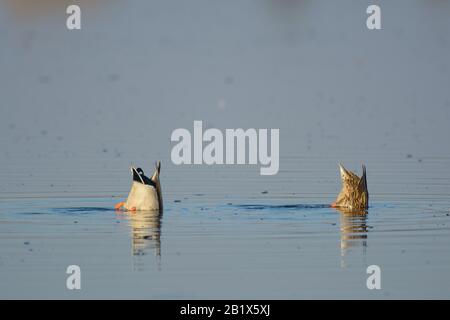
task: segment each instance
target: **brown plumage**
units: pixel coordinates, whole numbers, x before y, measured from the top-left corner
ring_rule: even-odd
[[[342,181],[342,189],[337,197],[336,201],[332,204],[332,208],[333,207],[341,208],[349,210],[363,210],[368,208],[369,196],[367,186],[366,169],[364,165],[362,165],[362,170],[363,172],[361,177],[359,177],[351,171],[347,170],[339,163],[340,173]]]

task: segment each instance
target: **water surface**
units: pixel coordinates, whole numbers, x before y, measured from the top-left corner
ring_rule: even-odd
[[[450,4],[445,1],[380,1],[384,30],[372,32],[365,28],[365,11],[370,1],[208,1],[82,1],[82,30],[72,32],[65,29],[65,4],[49,0],[39,6],[24,0],[0,2],[0,266],[0,298],[267,298],[449,298],[450,274],[450,151],[447,140],[450,135],[450,19]],[[202,120],[206,128],[280,128],[280,172],[274,176],[259,176],[259,166],[174,166],[170,159],[170,133],[177,128],[193,129],[193,120]],[[165,211],[161,217],[152,213],[118,214],[112,208],[126,197],[131,183],[129,165],[137,165],[150,172],[155,160],[162,160],[162,183]],[[367,167],[370,207],[366,215],[347,215],[328,207],[340,190],[338,162],[359,173],[363,162]],[[75,263],[82,269],[82,290],[66,290],[66,267]],[[382,291],[366,289],[366,267],[375,264],[382,269]]]

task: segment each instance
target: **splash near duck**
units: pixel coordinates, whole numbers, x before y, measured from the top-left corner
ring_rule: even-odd
[[[351,211],[358,210],[363,210],[368,209],[369,195],[367,187],[366,169],[364,165],[362,165],[362,176],[358,177],[357,175],[350,171],[346,169],[339,163],[340,172],[342,183],[342,188],[335,202],[331,206],[333,207]]]
[[[132,166],[131,169],[133,182],[127,200],[119,203],[115,206],[116,210],[124,209],[128,211],[157,211],[162,212],[163,208],[160,180],[160,170],[161,164],[159,161],[151,178],[146,176],[141,168],[136,168]]]

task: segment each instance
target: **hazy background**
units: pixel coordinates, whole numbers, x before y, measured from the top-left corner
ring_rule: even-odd
[[[18,213],[67,206],[88,206],[87,198],[102,198],[96,205],[109,207],[127,195],[130,184],[129,167],[132,163],[151,171],[155,160],[162,160],[162,181],[168,212],[164,245],[179,266],[197,266],[204,255],[218,252],[214,245],[187,260],[178,257],[171,244],[178,239],[197,247],[195,228],[197,221],[188,214],[182,216],[174,201],[197,194],[206,195],[196,204],[214,206],[229,203],[331,203],[340,188],[337,163],[342,162],[351,169],[359,171],[362,161],[367,164],[369,189],[375,209],[399,205],[398,216],[383,208],[372,225],[380,240],[398,233],[402,221],[408,221],[408,235],[395,238],[399,246],[416,243],[414,258],[395,262],[395,280],[408,266],[420,264],[403,275],[431,277],[429,282],[415,284],[433,296],[448,296],[449,290],[444,284],[450,262],[448,255],[449,234],[447,213],[449,208],[450,186],[450,1],[439,0],[355,1],[308,0],[190,1],[62,1],[0,0],[0,197],[5,229]],[[170,135],[175,128],[193,128],[193,120],[203,120],[204,127],[227,128],[280,128],[280,173],[275,176],[259,176],[259,166],[174,166],[170,160]],[[69,31],[66,27],[66,6],[79,3],[82,11],[82,31]],[[366,26],[366,7],[371,4],[380,4],[382,12],[382,30],[369,31]],[[228,253],[232,257],[257,229],[238,229],[232,219],[229,225],[221,225],[225,235],[233,229],[240,237]],[[418,235],[413,232],[427,225],[430,206],[444,216],[438,231]],[[401,248],[386,240],[380,243],[378,261],[396,261]],[[17,244],[10,243],[11,234],[4,234],[3,261],[12,261]],[[255,292],[266,292],[260,280],[275,269],[268,259],[269,267],[254,275]],[[288,288],[292,278],[286,276],[278,291],[270,291],[277,297],[297,297]],[[253,269],[250,259],[245,266],[237,264],[220,282],[225,288],[236,272]],[[312,246],[312,269],[319,266],[331,272],[326,260],[313,260],[324,248]],[[328,284],[336,280],[336,274],[331,273],[329,282],[323,281],[313,296],[331,295]],[[175,279],[195,282],[196,276],[176,269]],[[172,237],[187,220],[193,229],[180,238]],[[399,281],[399,296],[419,294]],[[268,233],[283,234],[276,222],[265,229]],[[208,287],[195,293],[200,297],[213,292],[220,297],[220,293]],[[339,237],[338,225],[336,230],[322,231]],[[61,251],[82,250],[79,244]],[[253,297],[252,291],[241,291],[244,297]],[[247,250],[238,257],[252,259]],[[329,220],[337,217],[328,212],[322,212]],[[278,268],[290,263],[280,258]],[[339,249],[330,246],[330,251],[339,255]],[[19,229],[7,229],[13,234],[25,225],[19,224]],[[351,289],[342,291],[352,297]],[[3,272],[3,281],[11,274]],[[205,212],[198,219],[208,218]]]
[[[359,153],[348,166],[356,166],[365,161],[364,154],[385,157],[389,155],[405,157],[408,153],[418,157],[448,155],[447,139],[450,135],[450,31],[450,3],[446,1],[378,1],[382,9],[382,31],[369,31],[366,27],[366,9],[371,1],[143,1],[80,1],[82,12],[82,31],[67,31],[65,8],[71,1],[7,1],[2,0],[0,9],[0,122],[1,192],[53,191],[51,182],[69,191],[82,185],[99,183],[93,172],[104,171],[108,189],[118,190],[117,179],[129,179],[128,165],[132,162],[145,167],[158,159],[163,159],[163,172],[170,168],[170,134],[175,128],[184,127],[192,130],[193,120],[203,120],[205,125],[220,128],[280,128],[282,156],[295,155],[299,156],[320,155],[330,160],[329,173],[336,173],[336,163],[346,154]],[[172,168],[176,173],[187,170],[187,166]]]

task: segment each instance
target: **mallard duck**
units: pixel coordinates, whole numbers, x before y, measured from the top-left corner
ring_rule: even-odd
[[[161,163],[157,162],[155,171],[150,179],[146,176],[141,168],[136,168],[132,166],[131,169],[133,182],[127,200],[116,204],[115,208],[118,210],[122,208],[129,211],[143,211],[158,210],[162,213],[163,205],[159,175],[160,175],[160,169]]]
[[[363,163],[362,168],[363,172],[361,178],[352,172],[345,169],[340,163],[339,165],[341,178],[342,180],[342,189],[337,197],[336,201],[330,206],[334,207],[341,208],[349,210],[363,210],[368,208],[369,195],[367,187],[366,169]]]

